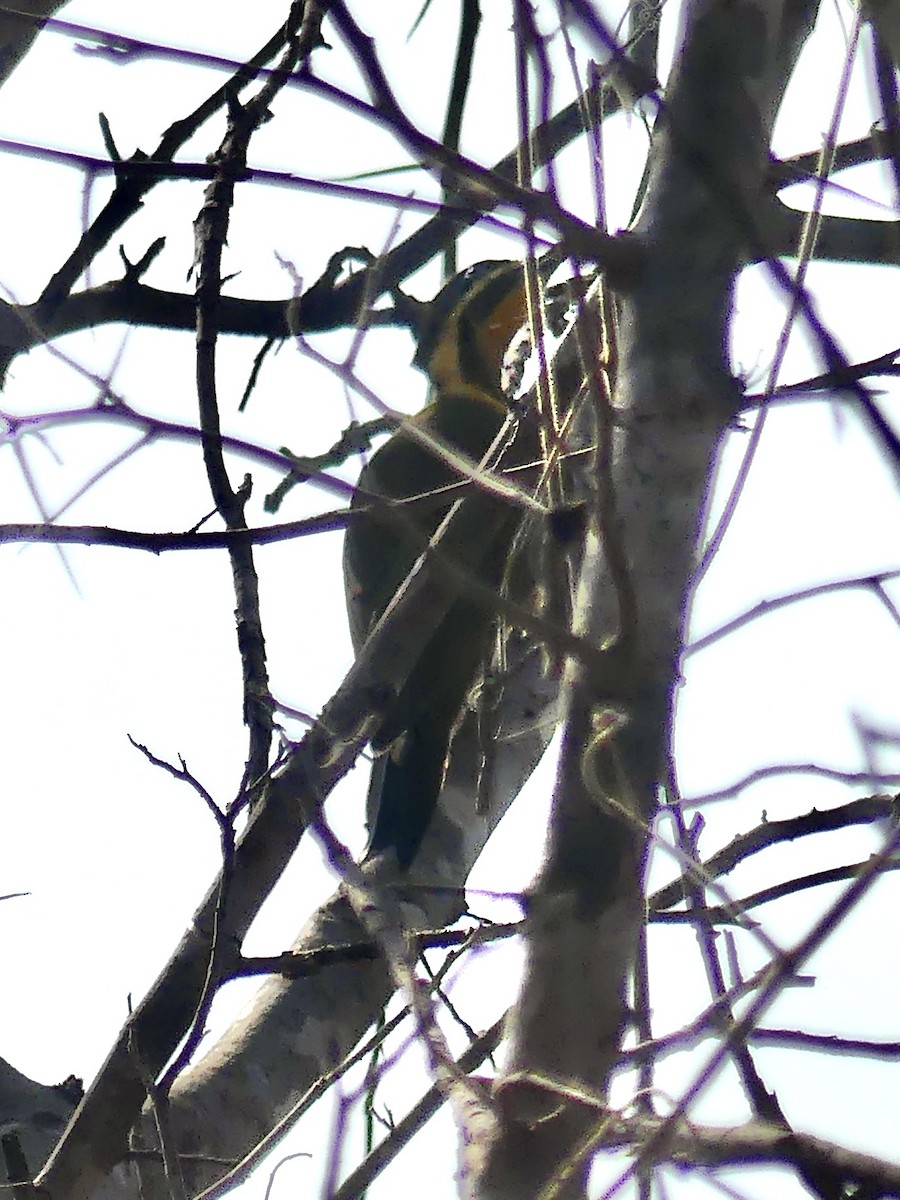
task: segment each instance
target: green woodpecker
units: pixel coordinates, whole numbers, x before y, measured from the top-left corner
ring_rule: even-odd
[[[369,789],[370,855],[393,849],[402,868],[410,866],[432,816],[442,785],[451,743],[469,694],[478,680],[491,647],[496,615],[484,601],[457,589],[449,610],[435,627],[415,666],[389,707],[371,743],[377,756]],[[493,261],[479,263],[451,279],[423,312],[415,361],[428,375],[432,385],[431,403],[411,420],[429,432],[440,445],[479,463],[506,422],[509,410],[500,383],[502,360],[513,334],[526,321],[524,279],[521,264]],[[461,480],[445,459],[416,442],[402,426],[373,456],[359,478],[344,542],[344,572],[351,635],[357,652],[460,494],[458,487],[443,500],[432,493]],[[521,517],[515,506],[481,492],[477,503],[500,506],[499,520],[486,523],[486,545],[476,548],[471,573],[479,583],[497,591],[503,580],[507,557]],[[523,464],[537,458],[537,440],[533,427],[524,419],[502,464]],[[389,503],[424,496],[422,504],[405,504],[406,533]],[[410,516],[420,536],[409,537]]]

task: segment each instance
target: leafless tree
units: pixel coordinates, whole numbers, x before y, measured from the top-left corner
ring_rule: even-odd
[[[835,1053],[891,1064],[898,1044],[816,1033],[814,1018],[776,1029],[763,1019],[895,864],[897,799],[877,788],[893,779],[876,758],[890,731],[865,733],[872,759],[857,771],[765,760],[731,789],[732,801],[762,776],[840,779],[851,791],[843,803],[800,804],[709,851],[680,786],[671,722],[686,655],[825,595],[863,593],[896,623],[891,568],[785,590],[685,650],[692,587],[715,559],[728,520],[743,509],[743,466],[722,516],[709,520],[714,477],[725,442],[739,437],[747,469],[768,411],[817,396],[859,419],[888,470],[900,470],[898,438],[871,382],[896,374],[896,349],[865,363],[849,362],[806,280],[814,261],[893,264],[895,222],[824,215],[835,170],[882,162],[893,204],[900,188],[893,0],[846,12],[850,52],[870,36],[879,125],[852,143],[838,138],[846,81],[831,96],[835,120],[822,145],[785,160],[771,153],[773,131],[790,79],[820,14],[809,0],[684,0],[671,68],[659,58],[660,6],[633,0],[618,29],[592,0],[509,0],[519,142],[494,164],[473,157],[463,137],[483,5],[463,0],[443,133],[429,134],[404,102],[403,67],[387,67],[383,43],[398,14],[343,0],[299,0],[286,8],[266,44],[235,63],[65,23],[65,5],[32,3],[0,8],[2,80],[28,68],[28,50],[52,34],[81,41],[81,72],[108,58],[126,73],[138,62],[216,65],[225,80],[143,152],[117,145],[114,113],[102,118],[105,158],[32,147],[42,161],[112,180],[107,197],[49,278],[33,279],[35,297],[0,302],[0,349],[5,377],[27,352],[109,323],[195,336],[195,416],[178,423],[150,416],[101,377],[91,404],[7,416],[7,447],[62,424],[125,424],[140,441],[87,480],[87,489],[152,443],[187,441],[200,448],[217,523],[181,533],[65,523],[18,461],[43,520],[0,525],[1,540],[227,556],[231,568],[246,741],[243,776],[222,804],[186,766],[141,743],[134,752],[199,796],[217,822],[222,866],[171,959],[130,1016],[81,1102],[76,1080],[46,1088],[3,1064],[5,1172],[18,1197],[195,1196],[240,1183],[293,1124],[349,1077],[365,1076],[355,1098],[375,1111],[397,1029],[425,1049],[434,1089],[349,1168],[337,1155],[325,1184],[331,1196],[359,1195],[441,1107],[450,1106],[460,1139],[459,1188],[479,1200],[665,1191],[673,1165],[717,1181],[719,1169],[769,1163],[819,1197],[900,1195],[900,1166],[810,1131],[804,1114],[786,1111],[759,1064],[761,1046],[788,1048],[827,1069]],[[298,586],[267,572],[261,547],[343,528],[348,487],[339,471],[401,420],[387,407],[367,423],[348,423],[330,451],[291,453],[233,429],[221,392],[223,347],[240,338],[256,356],[239,409],[265,395],[272,353],[287,342],[314,380],[332,378],[366,398],[358,354],[387,328],[409,324],[405,280],[480,224],[508,235],[497,255],[524,261],[531,304],[521,340],[536,380],[519,406],[541,411],[547,467],[535,489],[469,470],[469,493],[502,486],[520,507],[526,552],[540,565],[542,604],[528,608],[494,597],[508,657],[490,709],[491,673],[455,735],[440,804],[411,865],[350,855],[324,816],[325,800],[364,750],[386,694],[402,686],[443,609],[472,579],[465,553],[478,534],[475,506],[464,499],[367,641],[346,677],[302,735],[280,736],[290,715],[275,697],[260,588]],[[234,295],[226,249],[241,191],[263,183],[384,210],[384,245],[361,250],[351,235],[327,247],[328,267],[312,282],[286,262],[284,294],[266,299]],[[463,893],[471,868],[558,729],[563,735],[544,863],[513,927],[471,922]],[[263,171],[253,154],[263,130],[295,135],[285,114],[315,103],[359,130],[376,129],[441,188],[433,199],[358,180],[352,137],[342,184],[292,171]],[[738,376],[730,351],[736,284],[751,265],[762,269],[821,366],[816,378],[776,387],[787,336],[773,348],[761,388]],[[264,960],[242,955],[244,936],[304,835],[315,837],[342,882],[282,955]],[[146,284],[169,228],[107,272],[108,257],[158,184],[190,180],[196,190],[192,291]],[[492,939],[523,938],[526,964],[516,1004],[478,1036],[453,1009],[442,984]],[[649,986],[648,922],[693,929],[710,994],[664,1035],[653,1021],[662,1002]],[[857,825],[880,835],[869,859],[785,871],[764,890],[733,897],[722,878],[765,851]],[[646,165],[627,232],[608,229],[603,189],[618,165],[606,139],[623,107],[631,112],[627,156]],[[216,992],[230,978],[264,976],[254,1004],[205,1055],[198,1052]],[[815,920],[788,942],[753,915],[760,906],[828,887]],[[723,1070],[733,1071],[746,1116],[715,1128],[699,1120],[696,1102]],[[339,494],[329,509],[291,520],[285,506],[313,480]],[[563,202],[559,157],[571,148],[581,152],[579,205]],[[311,221],[293,231],[298,262],[321,260],[322,231]],[[673,1054],[701,1048],[674,1096],[659,1082]],[[353,64],[355,87],[337,87],[322,64],[328,45]],[[344,360],[328,361],[314,335],[351,330]],[[785,203],[787,186],[811,181],[804,212]],[[279,472],[264,507],[251,472]],[[490,1081],[475,1074],[502,1044],[504,1053]],[[7,176],[14,188],[17,146],[5,141]],[[405,1005],[385,1026],[379,1018],[397,993]],[[417,1188],[453,1186],[417,1170]],[[460,1027],[472,1044],[456,1054]]]

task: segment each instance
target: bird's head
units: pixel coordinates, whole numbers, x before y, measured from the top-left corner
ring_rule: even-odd
[[[424,318],[420,325],[415,363],[427,373],[438,393],[445,395],[465,395],[506,407],[500,384],[503,357],[516,330],[524,323],[527,313],[524,272],[520,261],[489,260],[477,263],[454,276],[424,309]]]

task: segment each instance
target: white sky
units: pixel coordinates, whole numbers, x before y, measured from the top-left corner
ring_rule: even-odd
[[[233,797],[244,757],[229,569],[222,554],[150,556],[96,547],[64,551],[73,582],[53,548],[1,546],[5,686],[0,697],[4,834],[0,847],[0,892],[29,891],[0,908],[8,985],[0,995],[0,1055],[43,1082],[95,1072],[126,1013],[126,995],[139,998],[164,962],[217,867],[217,831],[197,798],[146,763],[126,740],[129,733],[163,757],[180,755],[221,803]],[[854,592],[783,610],[687,660],[675,736],[681,787],[688,798],[730,784],[761,764],[812,761],[850,771],[867,765],[858,722],[897,736],[900,639],[889,615],[869,596]],[[846,407],[802,401],[773,410],[738,514],[693,607],[693,633],[703,635],[761,600],[821,581],[899,567],[897,483],[858,416]],[[150,59],[125,67],[79,55],[70,39],[47,35],[0,94],[0,137],[103,155],[97,112],[106,112],[122,153],[152,149],[163,129],[220,81],[219,73]],[[339,580],[340,537],[333,534],[259,550],[273,690],[285,702],[311,712],[319,708],[350,665]],[[106,377],[125,346],[111,386],[140,412],[194,422],[192,336],[105,328],[60,341],[67,363],[42,350],[16,361],[0,405],[6,412],[62,411],[92,403],[97,390],[71,363]],[[231,294],[283,297],[291,286],[275,252],[311,281],[340,245],[382,246],[394,214],[288,190],[242,188],[224,268],[240,271]],[[888,877],[812,965],[816,990],[794,989],[780,999],[768,1022],[857,1035],[897,1037],[900,977],[884,914],[896,912],[896,881]],[[313,454],[332,444],[352,412],[372,416],[287,346],[268,360],[246,416],[234,412],[258,344],[222,343],[220,381],[225,429],[257,443]],[[849,1146],[895,1154],[896,1092],[885,1067],[768,1050],[757,1059],[789,1115]],[[77,171],[4,156],[8,185],[0,198],[0,286],[29,301],[79,235],[82,179]],[[136,454],[69,508],[62,520],[157,530],[189,529],[211,506],[197,447],[158,445]],[[283,97],[253,149],[257,165],[331,178],[405,162],[390,140],[295,91]],[[73,0],[62,17],[182,46],[241,57],[268,38],[287,5],[262,0],[224,21],[222,5],[158,3],[123,7],[106,0]],[[821,312],[851,358],[871,357],[899,345],[896,272],[822,265],[809,276]],[[392,30],[378,45],[415,119],[438,131],[455,5],[436,5],[409,46],[404,38],[419,4],[393,4]],[[200,185],[163,184],[92,270],[94,282],[119,274],[118,242],[133,261],[161,231],[168,243],[145,281],[184,290]],[[53,510],[136,437],[135,431],[92,423],[60,425],[21,446],[47,507]],[[484,4],[484,28],[492,46],[478,65],[473,108],[492,117],[466,124],[467,149],[486,162],[506,152],[514,139],[509,28],[508,7]],[[707,809],[706,852],[759,821],[837,804],[869,790],[788,775]],[[538,864],[551,775],[547,768],[531,783],[476,870],[472,886],[507,891],[526,885]],[[817,148],[839,71],[834,9],[829,8],[778,133],[776,151]],[[659,1031],[676,1027],[706,1001],[693,936],[666,926],[651,933]],[[295,933],[299,919],[332,890],[313,847],[304,843],[249,941],[248,952],[278,952]],[[773,851],[726,881],[736,897],[789,874],[865,857],[878,843],[872,832],[851,832]],[[763,380],[781,320],[763,270],[746,272],[737,296],[735,368]],[[414,406],[424,394],[405,334],[378,331],[364,345],[360,373],[395,406]],[[456,976],[456,997],[476,1025],[497,1015],[478,1011],[488,981],[493,1001],[512,996],[515,948],[503,946]],[[784,946],[803,934],[837,892],[828,887],[758,910],[768,933]],[[0,448],[0,522],[38,519],[19,465],[9,445]],[[339,836],[361,849],[363,768],[337,790],[329,808]],[[842,138],[861,136],[874,120],[862,74],[851,91]],[[453,1146],[445,1127],[420,1146],[434,1179],[451,1178]],[[724,1121],[744,1115],[725,1086],[715,1086],[696,1117]],[[309,487],[294,489],[280,516],[288,520],[336,503]],[[591,217],[577,152],[570,152],[564,195],[572,208]],[[617,167],[613,225],[625,222],[638,164]],[[476,234],[464,240],[468,258],[515,254],[515,243]],[[676,1055],[662,1069],[659,1086],[676,1094],[697,1063]],[[640,133],[634,118],[621,118],[606,136],[609,162]],[[820,368],[797,336],[783,377],[795,378]],[[375,186],[435,195],[418,172],[376,181]],[[321,1164],[298,1159],[278,1186],[312,1185]],[[873,173],[856,172],[841,181],[884,202],[888,194]],[[253,520],[278,475],[254,465]],[[749,435],[736,431],[723,455],[722,479],[732,476]],[[337,50],[316,55],[316,67],[343,80],[346,64]],[[737,947],[747,973],[761,961],[752,937],[740,934]],[[219,132],[203,131],[184,156],[199,159],[215,148]],[[400,1115],[404,1082],[386,1084],[383,1098]],[[881,746],[875,765],[898,771],[900,755]],[[338,357],[347,338],[317,338],[316,347]],[[110,188],[101,180],[90,195],[93,214]]]

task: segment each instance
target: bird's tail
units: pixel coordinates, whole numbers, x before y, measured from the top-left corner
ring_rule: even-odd
[[[393,848],[401,869],[407,869],[416,855],[432,817],[444,778],[449,745],[446,737],[434,735],[435,722],[431,721],[426,724],[413,724],[390,750],[379,757],[373,766],[368,799],[369,820],[373,823],[367,855],[371,857]]]

